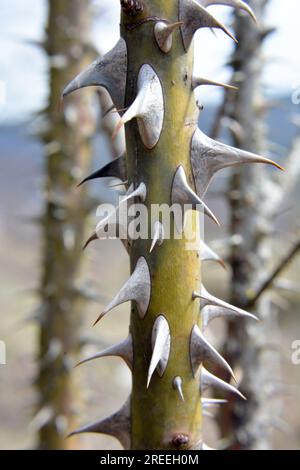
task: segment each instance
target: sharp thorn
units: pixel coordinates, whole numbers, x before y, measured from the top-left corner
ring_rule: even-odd
[[[224,391],[227,392],[231,392],[238,395],[239,396],[243,399],[246,400],[245,396],[237,389],[230,384],[226,382],[225,382],[209,372],[202,366],[201,371],[201,384],[200,382],[201,390],[203,391],[210,387],[214,387]]]
[[[170,352],[171,342],[171,338],[169,325],[165,317],[161,313],[155,321],[152,332],[152,356],[148,372],[147,383],[147,389],[149,388],[150,382],[154,372],[157,369],[159,376],[162,376],[164,373],[168,363]]]
[[[173,387],[178,393],[182,401],[185,401],[184,398],[182,386],[182,378],[180,376],[176,376],[173,380]]]
[[[199,86],[203,86],[206,85],[222,87],[226,89],[235,90],[235,91],[238,90],[238,87],[220,82],[214,81],[209,79],[198,77],[193,77],[192,80],[192,88],[195,89]]]
[[[84,245],[83,248],[84,251],[92,241],[98,240],[98,237],[96,232],[94,232],[88,239]]]
[[[125,155],[122,156],[110,162],[99,170],[96,171],[82,180],[77,186],[78,187],[91,180],[99,178],[111,177],[120,179],[121,180],[127,180],[127,173],[126,166]]]
[[[147,312],[150,301],[151,291],[151,279],[148,265],[144,257],[140,257],[132,274],[128,281],[126,282],[112,301],[103,311],[94,323],[94,326],[110,311],[117,306],[129,301],[135,301],[137,306],[138,311],[141,318],[144,318]]]
[[[190,356],[192,368],[194,376],[196,376],[198,370],[202,363],[208,361],[213,363],[221,367],[226,370],[231,374],[236,382],[236,379],[233,370],[227,362],[218,352],[206,339],[202,333],[198,325],[194,325],[191,335],[190,342]]]
[[[221,5],[230,6],[239,9],[243,10],[248,13],[255,23],[257,23],[257,19],[251,7],[245,2],[241,0],[198,0],[202,6],[206,7],[212,5]]]
[[[93,62],[86,70],[82,72],[69,83],[65,88],[62,95],[64,97],[77,90],[85,87],[94,86],[102,86],[108,90],[114,104],[117,108],[121,108],[124,106],[125,96],[125,90],[127,70],[127,49],[125,41],[121,38],[113,49],[109,53]]]
[[[123,359],[130,369],[132,369],[133,361],[133,350],[132,337],[130,334],[125,340],[94,355],[85,359],[81,360],[76,366],[77,367],[88,362],[104,357],[115,356],[121,357]]]
[[[201,256],[201,260],[204,261],[215,261],[221,265],[226,271],[227,269],[226,265],[224,261],[224,260],[219,257],[202,239],[201,242],[201,250],[200,248]]]
[[[172,190],[172,204],[180,204],[184,210],[184,206],[191,206],[195,210],[199,210],[199,206],[202,206],[204,209],[204,213],[210,217],[217,225],[220,225],[219,221],[208,207],[197,195],[188,184],[185,172],[183,167],[179,166],[176,171],[173,181]]]
[[[73,436],[78,435],[84,433],[91,433],[106,434],[114,437],[118,439],[125,449],[130,449],[130,431],[131,427],[130,418],[130,399],[128,399],[124,406],[116,413],[112,415],[107,418],[102,420],[80,428],[74,431],[67,436],[69,438]]]
[[[161,246],[164,240],[164,228],[161,222],[157,221],[154,223],[153,230],[153,236],[151,246],[149,252],[151,254],[156,245]]]
[[[205,194],[212,178],[219,170],[240,164],[253,163],[260,163],[272,165],[283,170],[281,166],[271,160],[255,154],[232,147],[216,141],[208,137],[198,128],[193,135],[191,149],[191,160],[197,195],[201,198]]]
[[[213,16],[202,6],[194,0],[179,0],[179,20],[185,24],[181,27],[184,45],[185,49],[187,51],[192,41],[194,34],[198,29],[203,28],[215,28],[220,29],[232,39],[237,43],[236,39],[225,26],[221,23]]]

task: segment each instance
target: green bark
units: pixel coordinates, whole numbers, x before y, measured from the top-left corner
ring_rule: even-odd
[[[134,351],[132,402],[132,449],[181,449],[192,448],[201,438],[201,403],[199,393],[199,379],[193,378],[189,355],[189,340],[192,328],[199,320],[199,302],[192,301],[192,292],[200,290],[200,258],[198,252],[186,250],[186,239],[178,240],[171,238],[150,254],[151,235],[148,240],[138,240],[133,243],[131,254],[131,266],[135,266],[137,259],[141,256],[145,257],[150,268],[152,287],[151,300],[145,320],[140,319],[133,304],[130,329],[133,335]],[[128,78],[126,97],[126,105],[131,104],[136,95],[136,81],[140,67],[145,63],[150,64],[158,75],[163,89],[164,103],[164,125],[158,144],[151,150],[147,150],[139,138],[136,122],[128,123],[126,130],[127,161],[129,172],[129,181],[133,181],[137,184],[144,182],[147,188],[146,208],[151,209],[151,204],[164,204],[171,205],[171,193],[172,183],[177,167],[183,164],[191,186],[193,181],[190,163],[190,141],[197,125],[197,110],[191,86],[193,59],[193,47],[186,53],[183,46],[180,30],[174,32],[172,50],[167,54],[163,53],[156,44],[153,32],[154,23],[150,21],[130,31],[125,26],[130,22],[135,22],[137,18],[129,19],[128,15],[123,15],[121,29],[122,35],[127,44],[128,54]],[[163,377],[154,374],[149,389],[146,388],[148,368],[151,356],[151,338],[154,321],[159,314],[163,314],[169,323],[171,334],[171,350],[169,362]],[[171,22],[178,22],[178,2],[153,0],[147,2],[144,12],[138,18],[153,16],[160,18],[166,18]],[[177,376],[182,376],[185,401],[180,400],[178,393],[172,388],[172,381]],[[188,437],[182,446],[176,442],[179,434]]]

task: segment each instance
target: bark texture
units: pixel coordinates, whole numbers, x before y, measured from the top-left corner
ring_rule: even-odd
[[[45,48],[49,61],[49,96],[48,105],[45,111],[46,129],[42,136],[45,144],[45,208],[42,233],[43,249],[40,292],[41,300],[39,368],[37,382],[40,397],[39,410],[40,423],[39,438],[39,448],[48,450],[61,449],[77,444],[65,439],[67,431],[75,425],[79,402],[79,384],[74,383],[71,372],[74,367],[70,357],[75,358],[78,352],[83,299],[77,283],[81,261],[85,223],[89,211],[87,195],[84,189],[79,192],[76,188],[76,182],[90,169],[92,150],[90,139],[95,130],[90,94],[77,94],[68,99],[63,113],[59,103],[62,91],[67,82],[83,68],[93,55],[89,44],[90,18],[90,2],[78,0],[50,0],[47,5],[49,9]]]

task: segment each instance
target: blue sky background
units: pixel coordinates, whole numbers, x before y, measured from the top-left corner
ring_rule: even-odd
[[[39,48],[32,45],[30,41],[37,41],[43,38],[45,22],[47,15],[47,2],[43,0],[1,0],[0,17],[0,124],[10,123],[26,119],[41,108],[46,101],[47,93],[47,64],[45,56]],[[300,42],[300,0],[270,0],[266,21],[270,24],[277,26],[277,32],[265,42],[265,56],[268,64],[265,69],[264,82],[267,92],[274,94],[284,94],[291,95],[294,89],[300,86],[300,64],[298,46]],[[195,62],[195,69],[204,76],[216,79],[226,80],[230,73],[224,66],[232,46],[232,42],[222,32],[217,32],[215,37],[209,30],[201,30],[196,36],[196,57],[200,59]],[[103,52],[109,50],[118,39],[119,29],[119,0],[94,0],[95,20],[91,36],[96,47]],[[230,26],[230,8],[213,6],[210,11]],[[214,90],[204,97],[206,104],[218,99],[220,91]],[[3,99],[3,88],[5,88],[5,99]],[[104,10],[105,14],[99,15]]]

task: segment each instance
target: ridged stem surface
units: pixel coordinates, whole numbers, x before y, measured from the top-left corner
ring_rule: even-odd
[[[141,320],[133,304],[130,329],[133,336],[134,354],[132,402],[132,449],[184,449],[193,447],[201,438],[201,406],[199,390],[199,379],[193,378],[189,354],[189,341],[192,328],[199,320],[199,301],[192,301],[192,292],[200,290],[200,257],[198,251],[187,251],[185,239],[177,240],[172,235],[170,240],[166,240],[150,254],[151,239],[134,241],[131,252],[131,264],[133,269],[139,257],[144,256],[150,269],[152,287],[150,304],[146,316]],[[173,179],[178,166],[183,165],[192,188],[193,182],[190,161],[190,149],[191,139],[197,125],[198,114],[191,86],[193,59],[193,47],[186,53],[184,49],[180,29],[176,30],[173,36],[173,47],[167,55],[159,49],[154,37],[154,21],[147,21],[129,30],[128,25],[147,17],[157,17],[173,22],[178,21],[178,1],[168,0],[162,1],[152,0],[144,2],[145,8],[141,16],[131,18],[123,13],[122,18],[121,33],[127,44],[128,54],[128,67],[126,101],[126,106],[130,105],[136,97],[138,72],[143,64],[150,64],[159,78],[163,90],[164,106],[164,119],[163,128],[157,145],[151,150],[147,150],[141,140],[136,121],[126,124],[126,140],[129,181],[137,184],[144,182],[147,188],[146,207],[151,210],[151,204],[166,204],[171,207],[171,192]],[[152,353],[151,346],[151,338],[154,322],[160,314],[164,315],[169,324],[171,333],[171,349],[169,361],[164,375],[160,377],[155,372],[148,390],[146,386],[148,369]],[[173,379],[178,376],[182,377],[185,402],[181,400],[178,393],[172,386]],[[196,216],[194,212],[191,216],[195,224]]]

